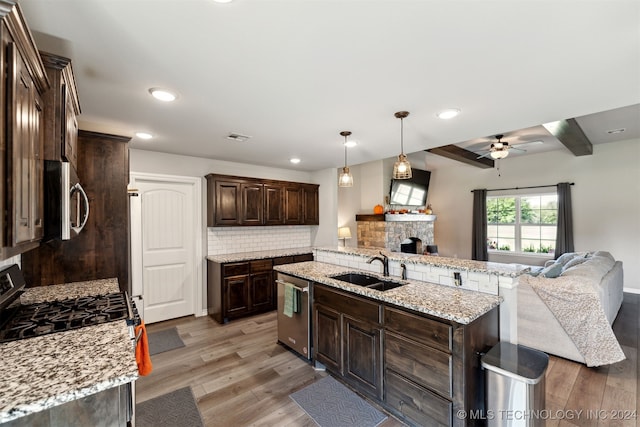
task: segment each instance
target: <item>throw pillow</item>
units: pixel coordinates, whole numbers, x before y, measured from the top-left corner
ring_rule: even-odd
[[[561,256],[557,258],[556,262],[562,265],[564,265],[571,260],[577,256],[579,255],[574,252],[568,252],[570,253],[565,253],[561,255]]]
[[[545,268],[540,272],[539,277],[552,278],[556,278],[562,273],[562,269],[563,265],[557,262]]]
[[[568,269],[575,266],[583,263],[587,261],[589,259],[581,256],[577,256],[572,259],[565,264],[562,269],[562,272],[564,272]]]
[[[536,277],[540,274],[544,267],[540,266],[534,266],[536,267],[531,267],[529,272],[526,273],[531,276]]]

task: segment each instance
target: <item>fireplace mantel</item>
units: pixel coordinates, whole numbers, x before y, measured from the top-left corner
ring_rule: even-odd
[[[397,222],[433,222],[437,219],[437,215],[415,214],[357,214],[356,217],[356,221],[374,221]]]

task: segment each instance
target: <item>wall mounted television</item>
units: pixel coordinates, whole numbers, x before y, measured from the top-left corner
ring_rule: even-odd
[[[431,172],[412,168],[412,178],[408,179],[392,179],[390,186],[390,195],[389,202],[391,205],[414,206],[425,206],[426,204],[430,179]]]

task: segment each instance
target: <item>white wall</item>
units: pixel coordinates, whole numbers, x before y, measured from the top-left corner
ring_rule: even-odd
[[[337,187],[338,198],[337,221],[337,227],[349,227],[350,229],[352,238],[344,241],[346,247],[357,247],[357,224],[355,220],[355,213],[360,212],[361,208],[362,180],[360,167],[350,168],[350,170],[354,179],[354,183],[352,187]],[[336,170],[336,184],[337,178],[341,169]],[[341,239],[338,245],[342,246],[343,243]],[[371,208],[371,213],[375,203]]]
[[[432,170],[429,192],[429,200],[437,217],[435,225],[435,239],[440,255],[463,258],[471,258],[471,242],[472,190],[479,188],[501,188],[556,184],[560,182],[575,182],[571,188],[573,205],[574,241],[576,251],[597,250],[607,250],[617,259],[624,263],[625,291],[640,292],[640,139],[611,143],[594,145],[594,155],[577,157],[565,150],[508,158],[500,162],[500,177],[495,169],[481,169],[452,161],[448,162],[449,166]],[[339,216],[356,215],[340,209]],[[512,262],[516,260],[492,259],[499,262]]]

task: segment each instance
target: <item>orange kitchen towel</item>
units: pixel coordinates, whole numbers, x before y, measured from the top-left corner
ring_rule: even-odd
[[[136,350],[135,355],[139,373],[141,376],[145,376],[149,374],[153,369],[150,355],[149,350],[147,334],[145,326],[143,321],[141,319],[141,324],[135,327],[135,335],[139,338],[136,345]]]

